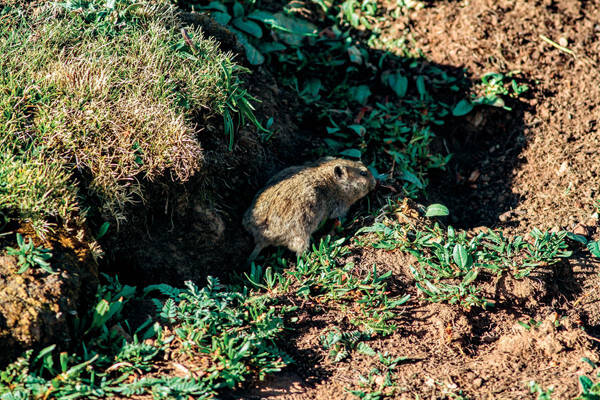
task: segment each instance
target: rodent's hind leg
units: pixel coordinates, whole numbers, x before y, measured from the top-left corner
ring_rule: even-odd
[[[309,246],[310,239],[309,237],[303,238],[299,236],[297,236],[292,239],[288,245],[288,248],[296,253],[296,254],[299,258],[304,252],[308,250]]]
[[[248,264],[249,264],[256,259],[259,254],[265,246],[263,244],[259,244],[257,243],[254,249],[250,255],[247,260]]]

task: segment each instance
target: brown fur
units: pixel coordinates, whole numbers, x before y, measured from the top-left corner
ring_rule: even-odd
[[[326,158],[301,166],[292,166],[275,175],[256,196],[252,204],[246,212],[243,219],[243,225],[254,237],[256,246],[249,258],[251,262],[262,249],[270,245],[278,245],[285,246],[300,255],[308,249],[311,235],[322,221],[329,218],[337,218],[345,215],[351,205],[364,196],[375,187],[375,179],[363,163],[341,159]]]

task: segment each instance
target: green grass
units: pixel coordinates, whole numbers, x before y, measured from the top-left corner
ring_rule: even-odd
[[[44,232],[53,219],[67,220],[81,207],[98,204],[102,212],[120,222],[126,218],[125,208],[128,204],[143,199],[142,183],[166,174],[183,182],[201,168],[203,157],[196,124],[215,115],[224,115],[227,134],[232,138],[236,120],[256,122],[248,93],[241,88],[240,74],[245,71],[231,61],[231,56],[220,51],[213,40],[203,38],[199,29],[187,28],[185,36],[180,30],[176,9],[164,0],[158,2],[121,0],[110,2],[96,0],[88,1],[47,2],[33,10],[7,6],[1,11],[0,42],[0,137],[0,204],[3,213],[15,219],[31,222],[38,232]]]
[[[408,300],[408,296],[391,296],[387,287],[388,274],[378,275],[376,270],[360,273],[354,270],[352,264],[342,264],[341,260],[348,250],[341,243],[325,239],[299,262],[295,268],[272,272],[285,265],[285,260],[276,257],[274,266],[253,266],[250,281],[242,280],[242,285],[226,287],[210,276],[205,287],[199,288],[189,281],[183,289],[162,284],[146,287],[143,297],[155,303],[154,317],[137,327],[132,327],[123,315],[132,300],[139,301],[135,288],[106,277],[107,283],[99,287],[94,306],[86,316],[75,321],[74,329],[81,341],[71,353],[57,351],[53,345],[37,353],[29,351],[0,373],[0,400],[43,397],[48,399],[107,398],[117,395],[151,394],[155,398],[211,398],[226,389],[236,388],[249,378],[262,379],[267,374],[278,371],[293,361],[277,345],[287,336],[285,328],[295,321],[296,301],[288,302],[285,298],[310,301],[346,313],[356,329],[352,334],[343,334],[338,331],[324,332],[323,346],[329,347],[332,357],[341,360],[355,350],[368,355],[375,354],[365,342],[375,337],[388,335],[396,330],[397,310]],[[171,363],[177,363],[179,371],[187,371],[186,377],[174,377]]]
[[[414,196],[423,191],[428,183],[428,170],[445,167],[451,156],[432,151],[431,146],[439,126],[444,124],[453,106],[435,94],[440,91],[458,92],[463,82],[441,70],[407,54],[398,57],[384,51],[378,51],[355,39],[349,26],[337,22],[337,6],[328,9],[327,19],[332,34],[311,38],[295,50],[273,54],[273,69],[283,84],[296,91],[307,107],[307,118],[318,118],[326,146],[320,152],[364,159],[370,164],[379,179],[395,180],[402,184],[406,194]]]

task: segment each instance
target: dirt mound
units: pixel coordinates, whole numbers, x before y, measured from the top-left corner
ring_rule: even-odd
[[[74,336],[73,327],[73,320],[85,314],[95,293],[98,277],[97,266],[86,244],[64,236],[52,243],[52,257],[49,261],[50,267],[58,272],[50,274],[36,266],[32,266],[22,274],[16,273],[21,269],[16,256],[0,256],[0,342],[0,364],[10,361],[27,349],[32,348],[40,348],[54,343],[65,348],[80,338]]]

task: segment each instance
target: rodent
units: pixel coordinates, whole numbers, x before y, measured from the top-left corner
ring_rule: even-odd
[[[324,219],[344,217],[351,205],[369,193],[376,185],[376,180],[363,163],[344,159],[327,157],[304,165],[288,167],[271,178],[263,189],[258,192],[243,218],[243,224],[246,230],[254,236],[255,247],[248,259],[249,262],[255,259],[262,249],[270,245],[285,246],[299,256],[309,248],[310,236]]]

